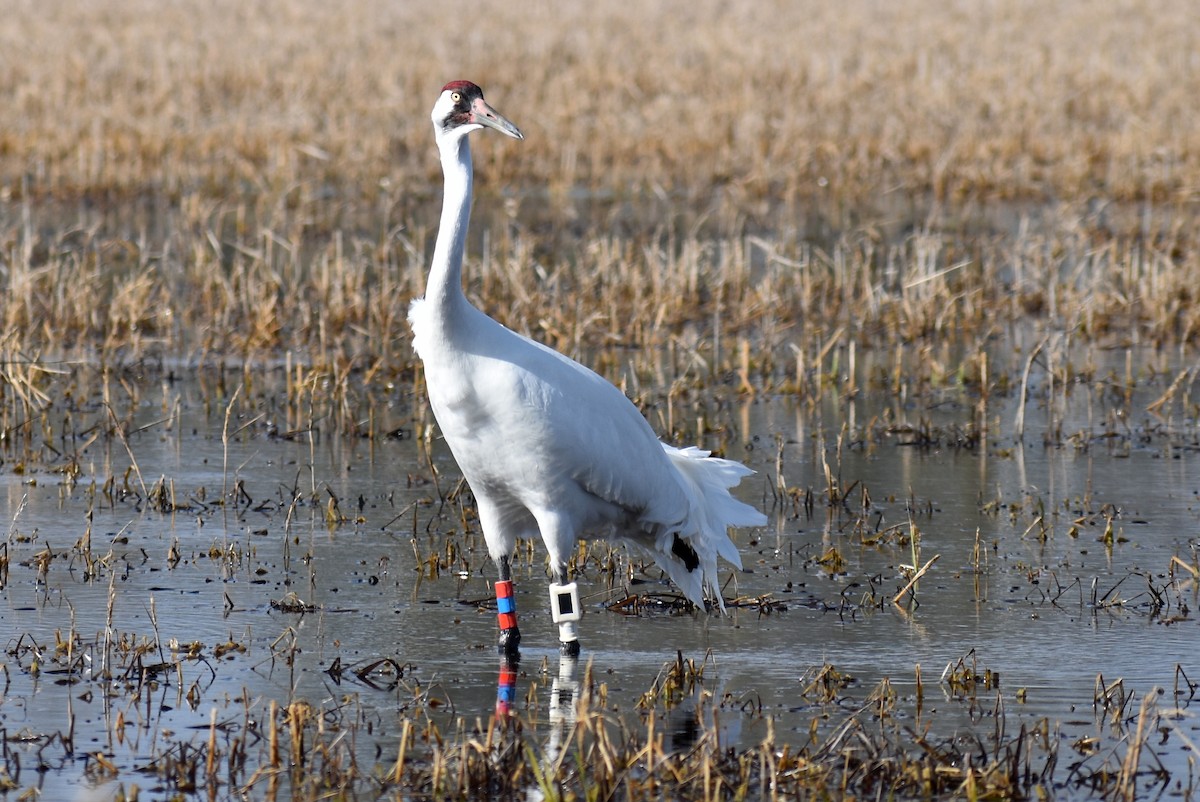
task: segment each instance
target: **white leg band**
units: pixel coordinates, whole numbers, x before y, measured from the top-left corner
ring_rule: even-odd
[[[581,619],[583,613],[580,608],[578,590],[575,582],[564,584],[552,583],[549,587],[551,599],[552,620],[560,626],[560,632],[564,623],[573,624]]]

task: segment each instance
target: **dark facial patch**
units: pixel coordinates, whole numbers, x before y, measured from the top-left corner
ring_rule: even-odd
[[[443,128],[448,130],[472,122],[471,104],[475,99],[484,97],[481,88],[472,82],[464,80],[456,80],[448,83],[442,89],[443,93],[449,91],[458,93],[458,99],[452,110],[443,121]]]

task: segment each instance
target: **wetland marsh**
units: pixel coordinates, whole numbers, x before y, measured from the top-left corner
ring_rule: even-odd
[[[521,549],[516,585],[527,632],[513,705],[532,755],[552,761],[552,744],[580,739],[553,712],[558,686],[573,686],[592,723],[667,733],[667,762],[751,752],[764,744],[818,753],[850,723],[877,737],[895,726],[900,748],[961,749],[960,776],[911,781],[911,793],[962,791],[966,761],[987,764],[1020,737],[1037,784],[1068,796],[1093,792],[1098,775],[1120,775],[1137,726],[1149,726],[1130,788],[1188,792],[1197,724],[1194,718],[1197,479],[1200,439],[1194,425],[1118,419],[1125,402],[1082,386],[1059,409],[1071,442],[1022,444],[991,436],[962,440],[977,411],[968,392],[898,411],[872,396],[810,408],[789,399],[698,394],[694,406],[758,473],[743,495],[771,511],[772,525],[738,538],[747,570],[727,577],[728,617],[689,612],[659,574],[636,557],[590,542],[576,560],[585,595],[584,662],[561,677],[554,627],[542,602],[544,566],[539,543]],[[455,486],[453,461],[438,442],[411,436],[409,403],[392,392],[380,400],[375,419],[391,433],[369,439],[317,426],[289,430],[275,404],[287,391],[261,370],[256,397],[214,406],[212,386],[132,371],[120,384],[145,390],[121,425],[80,450],[71,472],[26,465],[6,472],[3,490],[11,515],[3,557],[4,616],[14,633],[7,646],[4,709],[9,777],[56,799],[93,784],[201,794],[213,782],[221,798],[239,791],[319,794],[331,784],[366,794],[446,791],[461,777],[422,778],[415,769],[479,737],[496,704],[498,673],[490,566],[465,489]],[[107,420],[110,408],[98,403],[69,410],[76,427]],[[936,558],[911,597],[895,598],[914,570]],[[406,731],[410,776],[389,779]],[[1047,413],[1032,404],[1028,429],[1047,431]],[[992,410],[1001,421],[1016,414],[1010,397]],[[286,756],[291,737],[312,754]],[[981,776],[979,783],[1018,783],[1021,778]],[[855,426],[848,405],[871,421]]]
[[[805,798],[810,797],[1195,799],[1200,575],[1200,403],[1197,399],[1199,122],[1193,102],[1200,24],[1190,3],[934,4],[643,4],[638,10],[441,3],[439,15],[405,3],[284,1],[261,4],[26,3],[0,21],[0,78],[9,100],[0,137],[0,581],[0,795],[13,799]],[[746,571],[724,574],[727,617],[691,610],[640,556],[587,541],[573,562],[585,603],[580,663],[559,663],[540,543],[521,544],[515,575],[525,641],[518,667],[496,656],[493,577],[472,502],[430,415],[404,312],[422,288],[440,197],[427,108],[444,82],[471,76],[528,135],[525,143],[480,142],[467,291],[490,315],[589,364],[626,391],[664,438],[738,458],[757,472],[737,492],[769,515],[769,526],[736,534]],[[450,22],[486,16],[468,35]]]

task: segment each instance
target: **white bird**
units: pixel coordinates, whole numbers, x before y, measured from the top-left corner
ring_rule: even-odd
[[[511,331],[470,304],[462,289],[461,274],[472,195],[473,167],[468,135],[487,127],[521,140],[520,130],[485,102],[481,88],[468,81],[453,81],[444,87],[431,115],[444,175],[443,207],[425,297],[412,302],[409,313],[416,350],[424,364],[428,397],[439,427],[473,493],[490,556],[497,565],[501,652],[515,657],[520,638],[512,600],[510,562],[518,538],[540,534],[550,557],[552,614],[559,626],[562,653],[574,657],[579,651],[576,623],[580,614],[577,591],[567,575],[567,563],[581,535],[623,540],[647,551],[691,601],[702,608],[707,590],[725,610],[717,580],[717,555],[741,569],[739,552],[728,536],[728,526],[765,526],[765,515],[732,497],[728,491],[753,472],[738,462],[713,457],[698,448],[679,449],[661,442],[634,404],[611,383],[580,364],[542,344]]]

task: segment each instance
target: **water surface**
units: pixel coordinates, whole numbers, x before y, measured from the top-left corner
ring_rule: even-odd
[[[1091,386],[1027,402],[1024,441],[1013,437],[1017,395],[982,400],[961,389],[918,403],[864,394],[812,403],[789,397],[715,399],[694,403],[715,426],[712,442],[758,471],[737,492],[771,513],[768,527],[736,534],[745,570],[726,573],[727,616],[653,609],[629,616],[607,606],[632,594],[661,599],[672,590],[638,555],[607,568],[607,547],[593,543],[579,579],[587,613],[581,627],[584,657],[613,710],[628,713],[677,653],[701,665],[729,746],[753,746],[772,718],[777,738],[806,744],[814,717],[826,732],[840,719],[801,694],[809,679],[827,663],[851,679],[840,704],[847,714],[885,679],[898,694],[897,714],[939,736],[993,731],[999,709],[1009,729],[1046,722],[1073,762],[1119,760],[1127,727],[1148,695],[1173,713],[1149,756],[1186,786],[1198,730],[1189,682],[1200,681],[1196,570],[1200,515],[1200,452],[1193,406],[1164,419],[1142,412],[1172,377],[1144,380],[1130,399]],[[0,713],[17,785],[56,799],[113,783],[92,756],[101,753],[121,780],[164,791],[170,782],[142,770],[178,743],[204,743],[213,717],[232,732],[299,698],[359,722],[356,748],[364,764],[393,761],[404,717],[484,719],[495,709],[499,665],[491,587],[494,572],[447,449],[414,435],[411,402],[398,393],[376,413],[391,436],[368,440],[296,425],[268,391],[227,419],[208,386],[150,375],[124,438],[101,436],[82,449],[75,478],[41,464],[10,459],[0,477],[8,560],[0,602],[6,627],[5,684]],[[552,686],[582,679],[583,667],[561,674],[539,543],[517,558],[517,599],[524,641],[515,697],[521,710],[549,709]],[[973,666],[993,680],[967,690],[942,677],[947,667]],[[913,596],[891,602],[916,568],[937,556]],[[826,467],[847,500],[831,504]],[[1096,752],[1071,747],[1095,737]]]

